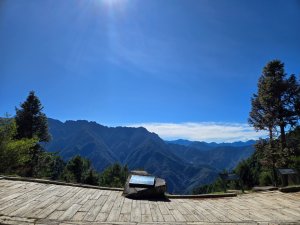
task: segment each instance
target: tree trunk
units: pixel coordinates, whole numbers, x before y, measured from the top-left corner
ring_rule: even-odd
[[[276,169],[275,164],[273,164],[272,169],[274,181],[274,186],[277,187],[278,181],[277,173]]]
[[[286,138],[285,131],[284,127],[285,127],[282,123],[280,126],[281,140],[282,151],[285,147],[286,149]]]
[[[269,137],[270,141],[269,139],[270,145],[270,147],[273,147],[273,136],[272,127],[269,127]]]
[[[276,160],[274,155],[274,151],[273,136],[272,127],[269,127],[269,136],[270,140],[269,141],[271,153],[271,156],[269,157],[272,157],[272,170],[274,181],[274,186],[277,186],[278,181],[276,169]]]

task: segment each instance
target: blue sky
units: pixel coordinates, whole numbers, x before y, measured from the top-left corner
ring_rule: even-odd
[[[241,1],[237,0],[95,0],[66,0],[62,1],[34,0],[19,1],[1,0],[0,8],[0,114],[14,114],[14,108],[24,101],[30,90],[34,90],[42,102],[47,116],[61,120],[87,119],[109,126],[127,125],[132,126],[142,125],[167,139],[186,138],[194,140],[221,141],[247,140],[259,136],[246,126],[250,105],[250,98],[256,91],[257,81],[265,64],[272,59],[281,59],[285,64],[287,74],[300,74],[300,1],[292,0]],[[209,132],[211,126],[219,128]]]

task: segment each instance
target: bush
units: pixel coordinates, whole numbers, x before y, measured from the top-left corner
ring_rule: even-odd
[[[260,173],[259,178],[259,185],[262,186],[267,186],[272,185],[273,181],[272,183],[272,177],[271,173],[267,171],[264,171]]]

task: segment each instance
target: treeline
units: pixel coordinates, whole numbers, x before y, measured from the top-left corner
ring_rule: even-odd
[[[42,112],[43,108],[40,101],[33,91],[31,91],[25,102],[21,104],[20,109],[16,108],[16,116],[13,118],[0,118],[0,174],[7,175],[15,175],[28,177],[41,178],[94,185],[113,187],[123,187],[129,172],[127,165],[123,166],[117,163],[110,166],[101,173],[97,172],[92,166],[89,160],[77,155],[66,162],[56,153],[49,153],[42,147],[45,143],[50,141],[51,137],[48,130],[47,119],[46,115]]]
[[[268,132],[268,138],[259,140],[256,144],[254,154],[248,159],[241,162],[233,171],[239,175],[244,184],[245,188],[251,188],[257,185],[280,185],[282,181],[278,177],[277,168],[293,168],[297,170],[300,175],[300,128],[299,124],[300,114],[300,85],[294,74],[288,76],[285,72],[283,63],[278,60],[272,60],[264,68],[258,82],[258,89],[251,99],[251,109],[248,122],[255,130],[259,131],[264,130]],[[217,179],[214,183],[193,189],[193,193],[206,193],[222,191],[223,189],[221,180]],[[237,185],[236,181],[230,183],[231,188],[235,188]]]

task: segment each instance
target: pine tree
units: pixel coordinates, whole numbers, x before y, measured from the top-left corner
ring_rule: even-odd
[[[278,127],[280,132],[281,144],[283,150],[286,146],[286,138],[285,129],[288,127],[294,127],[297,123],[299,119],[299,113],[297,108],[299,103],[300,93],[299,83],[297,81],[294,75],[287,77],[287,76],[284,70],[284,64],[278,60],[273,60],[264,67],[263,71],[258,83],[258,93],[253,95],[252,102],[252,108],[250,113],[249,124],[258,130],[268,130],[271,144],[273,139],[273,133]]]
[[[21,104],[21,109],[16,108],[16,115],[15,119],[17,127],[16,138],[20,140],[25,138],[26,139],[30,139],[35,138],[39,142],[48,142],[50,139],[50,135],[48,130],[47,119],[46,115],[42,112],[43,108],[41,103],[37,96],[35,95],[34,91],[31,91],[28,96],[25,102]],[[28,164],[29,169],[28,170],[27,176],[33,177],[37,176],[39,169],[42,165],[40,165],[40,159],[44,152],[44,150],[39,143],[35,145],[35,146],[31,148],[30,155],[30,161]]]
[[[268,157],[272,159],[272,165],[273,175],[276,183],[276,172],[275,170],[277,162],[280,160],[280,156],[283,156],[285,151],[287,151],[286,146],[286,128],[292,128],[297,124],[299,117],[298,107],[300,96],[300,86],[294,75],[287,77],[287,76],[284,70],[284,64],[278,60],[272,60],[263,69],[262,74],[258,82],[258,90],[257,94],[254,94],[251,100],[252,108],[250,112],[249,123],[251,125],[257,130],[267,130],[269,133],[269,146],[265,147],[265,157]],[[279,128],[280,138],[280,147],[274,140],[274,133]]]
[[[34,138],[32,137],[38,138],[39,142],[48,142],[50,139],[50,135],[48,130],[47,119],[46,115],[42,111],[43,107],[39,99],[35,94],[34,91],[31,91],[25,102],[21,104],[21,109],[16,108],[16,113],[17,135],[17,139],[28,138]]]

